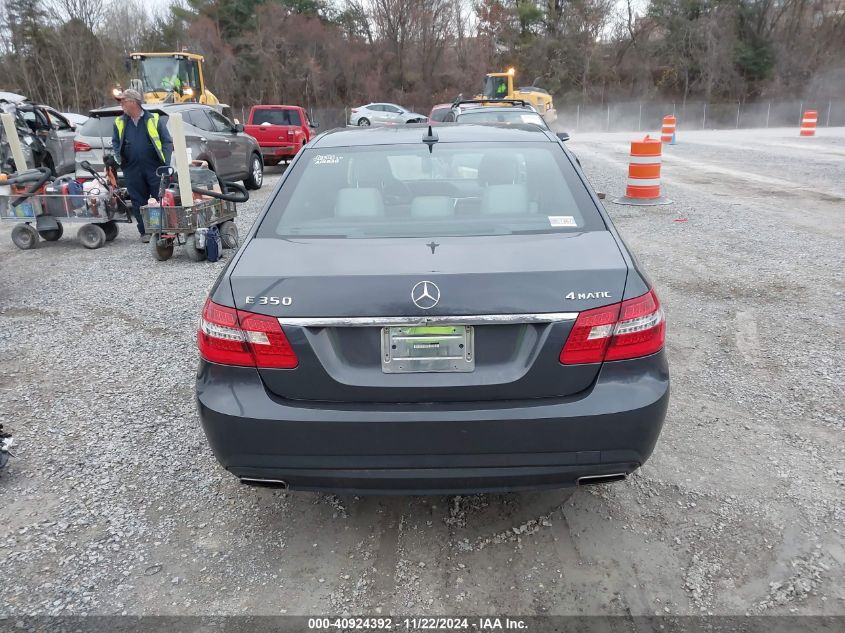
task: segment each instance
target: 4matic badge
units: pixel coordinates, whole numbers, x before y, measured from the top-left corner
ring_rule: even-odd
[[[565,300],[581,300],[611,298],[611,293],[607,291],[596,291],[592,292],[578,292],[580,293],[570,292],[564,296]]]

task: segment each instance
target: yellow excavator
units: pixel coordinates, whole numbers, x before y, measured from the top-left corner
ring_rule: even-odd
[[[532,86],[514,88],[515,69],[511,67],[505,72],[486,74],[483,87],[483,93],[476,96],[476,99],[485,99],[489,100],[506,99],[510,100],[519,99],[530,103],[544,118],[549,125],[557,119],[557,113],[554,107],[552,96],[545,89]]]
[[[219,110],[222,106],[216,96],[206,87],[203,71],[204,56],[184,51],[179,52],[132,52],[126,60],[126,69],[130,77],[128,88],[136,89],[144,95],[145,103],[152,104],[196,102],[215,107]],[[118,100],[123,89],[118,84],[113,91],[113,96]]]

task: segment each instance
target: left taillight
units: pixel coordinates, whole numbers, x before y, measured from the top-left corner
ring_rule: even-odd
[[[652,290],[644,295],[615,304],[590,310],[580,313],[560,354],[560,362],[564,364],[580,364],[631,359],[651,355],[663,348],[665,340],[665,321],[663,312],[656,294]]]
[[[88,144],[80,141],[74,141],[74,152],[84,152],[91,151],[92,147]]]
[[[277,319],[272,317],[235,309],[217,304],[208,299],[203,310],[198,331],[197,340],[200,355],[207,361],[225,365],[265,368],[292,369],[298,366],[298,359]]]

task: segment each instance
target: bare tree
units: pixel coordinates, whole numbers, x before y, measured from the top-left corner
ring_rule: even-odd
[[[125,54],[140,49],[147,32],[152,27],[151,19],[143,4],[113,2],[105,9],[101,23],[101,37],[109,40]]]
[[[57,14],[65,16],[69,20],[77,20],[83,24],[91,32],[95,31],[102,23],[106,13],[107,9],[106,3],[102,0],[50,0],[49,5],[50,9]]]
[[[408,44],[412,37],[412,30],[415,0],[372,0],[372,15],[377,34],[382,38],[392,53],[395,66],[395,75],[398,88],[404,92],[407,81],[405,76]]]

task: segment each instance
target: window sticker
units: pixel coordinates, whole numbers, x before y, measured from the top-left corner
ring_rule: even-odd
[[[549,222],[552,227],[577,227],[577,224],[573,216],[548,216]]]
[[[338,164],[341,162],[341,157],[336,155],[330,154],[326,154],[324,155],[319,155],[315,156],[313,160],[313,164],[317,165]]]

